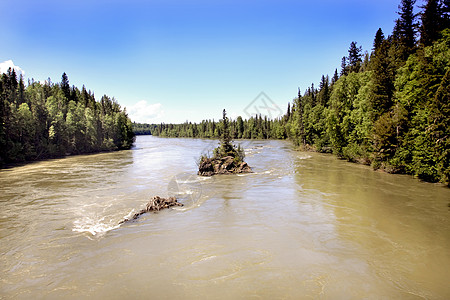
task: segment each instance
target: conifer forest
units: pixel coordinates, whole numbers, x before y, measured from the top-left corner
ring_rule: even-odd
[[[349,161],[363,163],[388,172],[410,174],[426,181],[449,183],[450,173],[450,1],[427,0],[419,14],[414,13],[415,0],[402,0],[399,6],[398,15],[392,34],[385,34],[381,28],[375,33],[372,50],[364,51],[355,41],[350,44],[347,55],[342,58],[340,70],[336,69],[332,76],[322,75],[318,88],[313,84],[302,92],[300,88],[283,116],[275,119],[255,115],[246,120],[240,117],[230,121],[232,139],[290,139],[295,145],[305,149],[331,153]],[[179,137],[218,138],[221,134],[221,123],[213,120],[205,120],[200,123],[161,124],[145,125],[154,136]],[[137,127],[143,124],[133,124]]]

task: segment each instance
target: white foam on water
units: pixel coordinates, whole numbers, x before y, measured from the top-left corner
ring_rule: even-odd
[[[76,220],[73,222],[74,228],[73,226],[72,231],[76,232],[85,233],[89,233],[94,236],[100,234],[98,235],[104,234],[109,231],[120,227],[120,224],[116,223],[116,224],[109,223],[109,224],[104,222],[104,217],[96,220],[89,217],[84,217],[81,219]]]
[[[254,172],[252,173],[238,174],[237,175],[238,177],[242,177],[247,176],[258,174],[259,173]]]
[[[307,159],[309,159],[313,157],[311,155],[307,155],[305,156],[298,156],[297,158],[302,160]]]
[[[130,219],[136,212],[135,208],[134,210],[133,208],[128,214],[123,217],[123,219]]]
[[[183,190],[185,191],[180,191],[176,192],[176,195],[191,195],[195,193],[195,191],[191,190]]]
[[[187,184],[198,183],[199,180],[197,179],[195,180],[175,180],[176,183],[183,184]]]
[[[205,181],[203,180],[208,180],[212,179],[212,176],[198,176],[198,178],[196,178],[200,181],[201,180]]]

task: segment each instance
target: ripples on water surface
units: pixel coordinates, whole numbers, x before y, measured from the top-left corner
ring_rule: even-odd
[[[420,182],[409,177],[375,172],[364,166],[346,163],[325,154],[294,152],[289,143],[282,141],[244,141],[248,163],[254,167],[255,174],[207,177],[196,177],[196,158],[216,146],[215,140],[169,139],[140,136],[134,150],[75,157],[39,162],[0,171],[0,245],[1,257],[0,298],[36,299],[87,298],[151,298],[216,299],[281,298],[376,299],[383,298],[406,299],[450,299],[450,221],[449,214],[450,190],[441,186]],[[202,191],[186,189],[185,195],[201,195],[194,207],[163,211],[157,214],[146,214],[136,221],[117,226],[120,220],[142,208],[152,195],[168,196],[168,184],[182,172],[189,177],[180,181],[189,187],[192,180]]]

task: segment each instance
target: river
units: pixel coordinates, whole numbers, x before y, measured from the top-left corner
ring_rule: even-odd
[[[80,156],[37,162],[0,171],[0,299],[125,299],[381,299],[450,299],[450,189],[438,184],[425,183],[410,177],[376,172],[367,167],[339,160],[330,155],[294,151],[287,141],[242,141],[246,154],[246,160],[254,170],[253,174],[201,177],[195,176],[199,156],[217,145],[217,141],[197,139],[167,139],[148,136],[138,136],[134,150]],[[134,221],[117,226],[119,221],[141,209],[152,195],[177,195],[186,207],[145,214]]]

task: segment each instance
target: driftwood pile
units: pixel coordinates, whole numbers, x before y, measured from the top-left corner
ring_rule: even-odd
[[[138,218],[143,214],[150,212],[160,211],[162,209],[169,208],[173,206],[183,206],[183,204],[178,202],[176,198],[175,197],[163,198],[162,198],[158,196],[154,196],[147,204],[145,208],[140,211],[136,213],[131,217],[130,218],[126,218],[118,223],[121,224]]]

